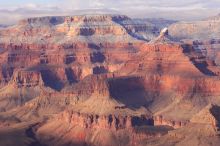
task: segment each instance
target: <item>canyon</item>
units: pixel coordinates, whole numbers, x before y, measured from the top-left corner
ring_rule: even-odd
[[[101,14],[94,15],[58,16],[29,18],[22,20],[17,24],[0,30],[0,145],[11,146],[18,144],[24,146],[73,146],[77,145],[106,146],[153,146],[176,145],[211,146],[220,144],[219,132],[220,113],[220,73],[218,51],[219,38],[216,30],[220,20],[218,16],[199,22],[184,23],[160,19],[161,20],[148,19],[144,20],[132,19],[123,15]],[[209,24],[210,30],[202,31]]]

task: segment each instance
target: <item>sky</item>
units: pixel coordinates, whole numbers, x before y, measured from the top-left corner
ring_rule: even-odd
[[[220,0],[0,0],[0,24],[15,24],[18,20],[29,17],[47,16],[56,15],[74,15],[88,13],[117,13],[127,15],[131,17],[140,18],[162,18],[180,20],[189,21],[202,19],[210,16],[214,16],[220,13]]]

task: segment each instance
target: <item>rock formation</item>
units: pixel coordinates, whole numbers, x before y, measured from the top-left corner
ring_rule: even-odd
[[[176,36],[175,29],[178,23],[163,29],[159,35],[157,31],[163,27],[154,28],[123,15],[81,15],[79,16],[51,17],[29,18],[21,21],[16,25],[0,30],[0,86],[0,126],[4,127],[5,131],[19,127],[21,133],[31,139],[35,144],[60,146],[69,145],[98,145],[109,146],[126,145],[130,146],[153,145],[197,145],[193,142],[209,145],[203,138],[208,138],[214,145],[220,141],[217,136],[219,128],[219,105],[220,81],[219,77],[218,56],[210,57],[212,53],[207,48],[199,49],[206,45],[215,44],[216,40],[210,44],[204,41],[184,40],[187,35]],[[149,33],[149,37],[144,37],[144,33]],[[35,145],[27,141],[27,145]],[[219,21],[215,19],[209,21]]]

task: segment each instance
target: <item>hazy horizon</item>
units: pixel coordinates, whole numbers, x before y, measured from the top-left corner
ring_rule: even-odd
[[[220,13],[220,1],[216,0],[187,0],[183,1],[173,0],[157,0],[153,1],[147,0],[94,0],[65,0],[61,1],[57,0],[14,0],[6,1],[0,0],[1,3],[0,8],[0,24],[14,24],[19,20],[24,18],[31,17],[50,16],[74,15],[88,13],[101,13],[99,12],[108,13],[114,13],[127,15],[134,18],[161,18],[177,20],[197,20],[205,18],[210,16],[214,16]]]

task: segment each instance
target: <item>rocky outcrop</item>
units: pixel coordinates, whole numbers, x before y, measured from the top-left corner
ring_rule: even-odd
[[[219,40],[217,39],[209,39],[207,40],[190,40],[184,41],[194,47],[196,50],[202,54],[203,54],[203,57],[200,57],[200,59],[198,59],[198,62],[206,62],[206,63],[207,68],[213,72],[214,74],[219,75],[219,71],[220,72],[218,67],[215,66],[219,66]],[[204,59],[205,57],[206,59],[206,61]]]
[[[193,63],[193,62],[190,61],[190,57],[188,57],[184,52],[184,48],[179,44],[167,43],[163,44],[157,43],[155,44],[146,44],[142,46],[142,52],[136,56],[132,59],[125,63],[124,68],[120,71],[124,72],[129,73],[133,72],[133,74],[136,73],[151,72],[155,73],[174,74],[189,74],[190,76],[195,75],[201,75],[200,70],[195,67]]]
[[[6,83],[2,89],[1,87],[0,94],[0,100],[1,98],[0,105],[0,111],[5,112],[14,108],[23,106],[27,102],[31,100],[40,95],[43,90],[44,86],[44,82],[42,79],[41,74],[40,72],[23,70],[15,70],[13,73],[11,80]]]
[[[215,130],[219,130],[219,123],[220,119],[219,117],[219,113],[218,113],[220,108],[219,107],[219,106],[211,104],[210,104],[207,106],[194,116],[193,115],[192,119],[189,121],[193,123],[208,124],[211,125],[215,128],[217,129]]]
[[[171,42],[172,39],[169,35],[168,28],[163,28],[160,33],[158,37],[152,40],[151,39],[151,43],[171,43],[172,41]]]
[[[35,72],[29,71],[22,70],[18,71],[15,71],[13,75],[13,78],[11,82],[16,86],[19,88],[22,87],[28,87],[43,86],[44,84],[42,79],[41,76],[40,72]]]
[[[155,116],[154,119],[154,124],[157,125],[166,125],[170,126],[174,128],[180,128],[185,126],[190,122],[186,120],[184,121],[180,121],[176,120],[178,121],[172,120],[168,120],[163,118],[163,116],[159,115],[160,116]]]
[[[125,35],[127,34],[126,29],[125,29],[119,25],[114,25],[114,21],[120,21],[129,20],[129,18],[125,16],[112,16],[105,15],[101,16],[80,16],[66,17],[63,25],[59,26],[57,29],[58,32],[67,33],[68,36],[75,36],[80,35],[84,36],[99,35],[106,35],[110,34],[117,35]],[[88,25],[89,23],[89,27],[86,27],[86,25],[79,27],[78,27],[77,23],[82,23],[82,22]],[[108,24],[107,27],[103,25],[94,25],[94,22],[101,24],[105,24],[106,23]]]
[[[70,112],[65,111],[58,119],[59,120],[64,120],[67,122],[68,122],[73,125],[77,125],[83,128],[94,129],[92,128],[99,129],[107,129],[116,130],[125,129],[134,128],[135,126],[154,125],[153,120],[149,117],[146,115],[136,116],[132,116],[114,115],[97,115],[87,114],[72,112],[68,111]]]
[[[104,145],[102,146],[112,145],[117,146],[122,145],[126,145],[130,146],[135,145],[140,145],[140,142],[144,140],[149,139],[153,137],[159,137],[167,133],[168,130],[171,130],[171,128],[161,127],[156,130],[153,128],[147,127],[144,129],[133,128],[123,129],[117,129],[119,130],[101,128],[97,129],[98,128],[82,128],[79,126],[73,126],[59,120],[59,122],[55,123],[51,121],[51,122],[46,124],[38,129],[37,132],[37,137],[44,143],[50,145],[62,146],[68,144],[66,143],[70,143],[78,145]],[[70,126],[70,130],[63,132],[62,137],[59,132],[65,130],[62,128]],[[54,128],[54,132],[50,131],[49,127],[53,127]],[[58,137],[59,137],[59,141],[57,141],[53,138]],[[62,124],[63,126],[60,125]]]

